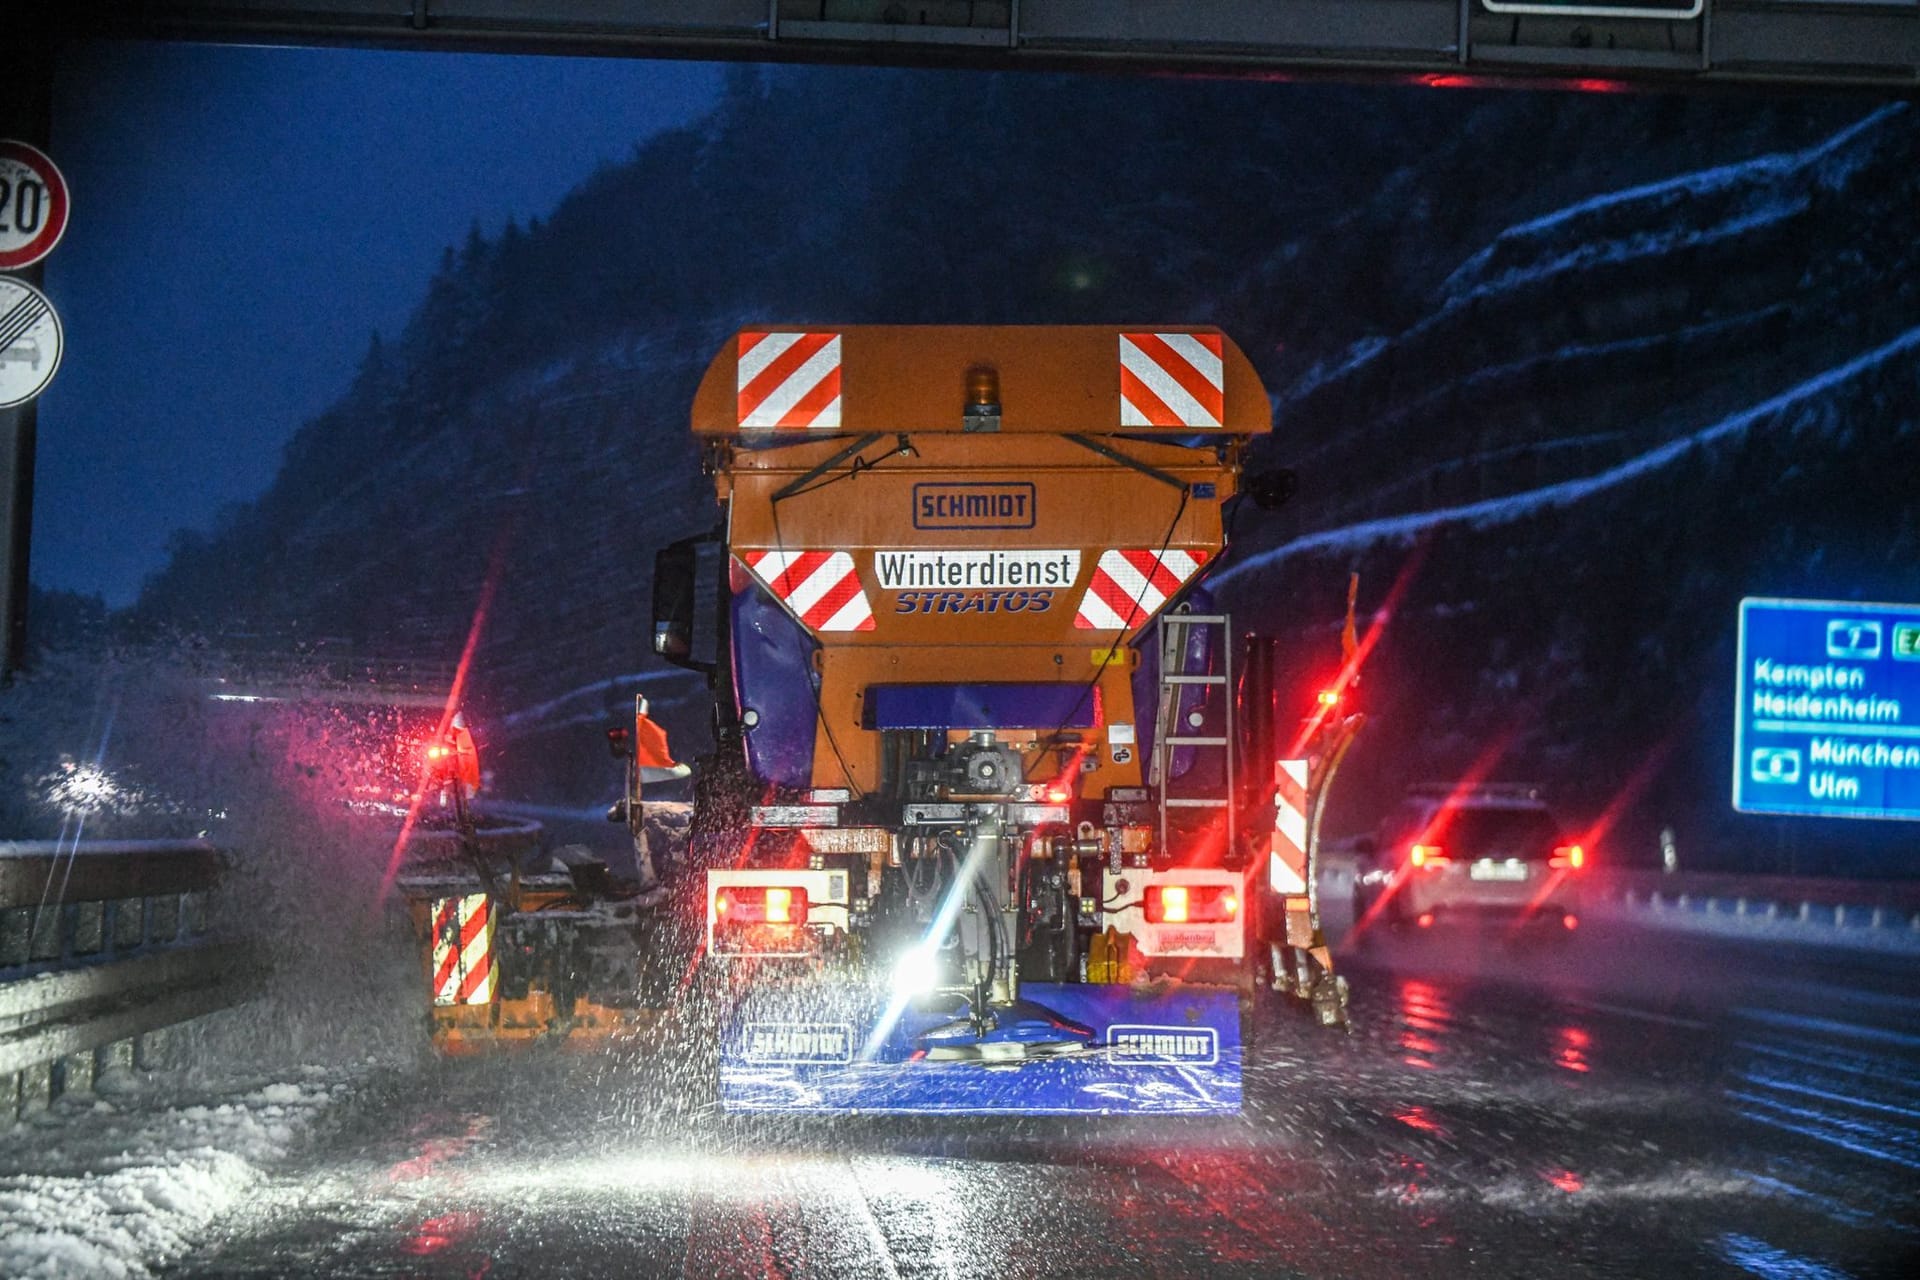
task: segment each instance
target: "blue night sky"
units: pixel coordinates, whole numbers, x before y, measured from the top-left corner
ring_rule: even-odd
[[[168,534],[179,526],[208,527],[221,507],[256,496],[274,476],[286,438],[344,390],[374,330],[393,336],[419,299],[445,245],[457,245],[475,222],[491,237],[509,220],[545,216],[569,189],[652,134],[699,117],[716,99],[721,70],[700,63],[153,44],[102,44],[71,53],[58,69],[51,148],[74,193],[70,230],[47,264],[45,288],[63,318],[67,347],[59,373],[41,400],[32,556],[35,583],[131,603],[145,577],[163,565]]]

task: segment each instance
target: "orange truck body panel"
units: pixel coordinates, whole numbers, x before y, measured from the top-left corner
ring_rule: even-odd
[[[1129,330],[1114,327],[926,326],[782,330],[838,336],[841,402],[832,434],[796,427],[746,429],[739,335],[730,340],[704,376],[693,411],[693,430],[710,439],[710,465],[729,515],[728,541],[737,573],[752,573],[817,639],[823,733],[815,740],[814,786],[872,790],[880,780],[880,735],[862,728],[862,699],[874,685],[1015,682],[1092,686],[1101,724],[1134,724],[1131,643],[1172,593],[1217,559],[1224,546],[1222,504],[1234,495],[1245,438],[1271,429],[1268,397],[1243,353],[1215,329],[1161,327],[1150,334],[1202,337],[1220,352],[1219,427],[1121,427],[1122,345]],[[794,585],[780,574],[794,556],[847,553],[870,615],[858,628],[828,626],[787,599]],[[1106,612],[1085,605],[1106,555],[1185,553],[1199,569],[1184,578],[1162,572],[1116,597],[1106,581]],[[1134,752],[1117,764],[1095,746],[1096,767],[1080,776],[1080,795],[1142,784],[1142,762]],[[965,409],[984,369],[1000,410],[996,430],[966,430]],[[850,440],[876,435],[866,448],[838,460]]]

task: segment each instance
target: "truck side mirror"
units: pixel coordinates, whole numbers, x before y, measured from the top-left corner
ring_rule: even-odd
[[[697,540],[683,540],[661,549],[655,556],[652,600],[653,648],[655,653],[671,662],[680,663],[690,659],[692,654],[697,570]]]

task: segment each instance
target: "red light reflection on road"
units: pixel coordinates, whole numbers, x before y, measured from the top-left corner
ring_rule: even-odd
[[[1396,1164],[1398,1174],[1405,1179],[1398,1192],[1397,1198],[1403,1204],[1411,1205],[1419,1203],[1426,1198],[1427,1190],[1425,1184],[1429,1179],[1429,1170],[1424,1162],[1404,1154],[1398,1157]],[[1433,1220],[1430,1216],[1420,1219],[1420,1225],[1431,1225]]]
[[[1554,1065],[1568,1071],[1585,1074],[1591,1069],[1586,1054],[1592,1039],[1587,1031],[1577,1026],[1567,1025],[1557,1030],[1553,1055]]]
[[[479,1225],[480,1215],[473,1212],[453,1212],[425,1219],[414,1232],[403,1240],[400,1247],[402,1251],[414,1256],[429,1256],[440,1253],[459,1243]]]
[[[1135,1176],[1114,1179],[1109,1187],[1111,1212],[1121,1224],[1129,1253],[1138,1250],[1135,1266],[1113,1274],[1187,1274],[1191,1267],[1178,1242],[1202,1237],[1208,1241],[1209,1260],[1237,1273],[1252,1274],[1321,1226],[1308,1205],[1310,1187],[1319,1186],[1320,1169],[1313,1159],[1264,1159],[1250,1166],[1246,1151],[1199,1149],[1180,1143],[1159,1142],[1114,1149],[1118,1166],[1137,1171]],[[1017,1256],[1002,1256],[992,1275],[1053,1274],[1059,1267],[1057,1260]]]
[[[1434,1060],[1443,1048],[1439,1038],[1452,1026],[1451,1009],[1443,993],[1433,984],[1418,980],[1407,980],[1400,983],[1397,992],[1396,1019],[1401,1029],[1399,1047],[1406,1051],[1405,1064],[1420,1069],[1434,1069]]]
[[[1577,1193],[1583,1189],[1584,1183],[1579,1174],[1567,1169],[1556,1169],[1542,1174],[1543,1178],[1557,1189],[1569,1194]]]
[[[1395,1114],[1395,1119],[1419,1131],[1445,1137],[1446,1130],[1438,1121],[1434,1120],[1423,1106],[1408,1106]]]
[[[416,1181],[435,1175],[442,1164],[461,1156],[490,1130],[493,1121],[488,1117],[469,1117],[463,1133],[429,1137],[420,1144],[417,1154],[390,1167],[386,1175],[390,1182]],[[416,1134],[426,1129],[434,1122],[430,1121],[415,1127]]]

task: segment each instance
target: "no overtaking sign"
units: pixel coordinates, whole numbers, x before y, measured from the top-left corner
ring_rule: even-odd
[[[0,275],[0,410],[14,407],[35,398],[51,380],[60,360],[63,337],[59,318],[44,295],[25,282]]]

